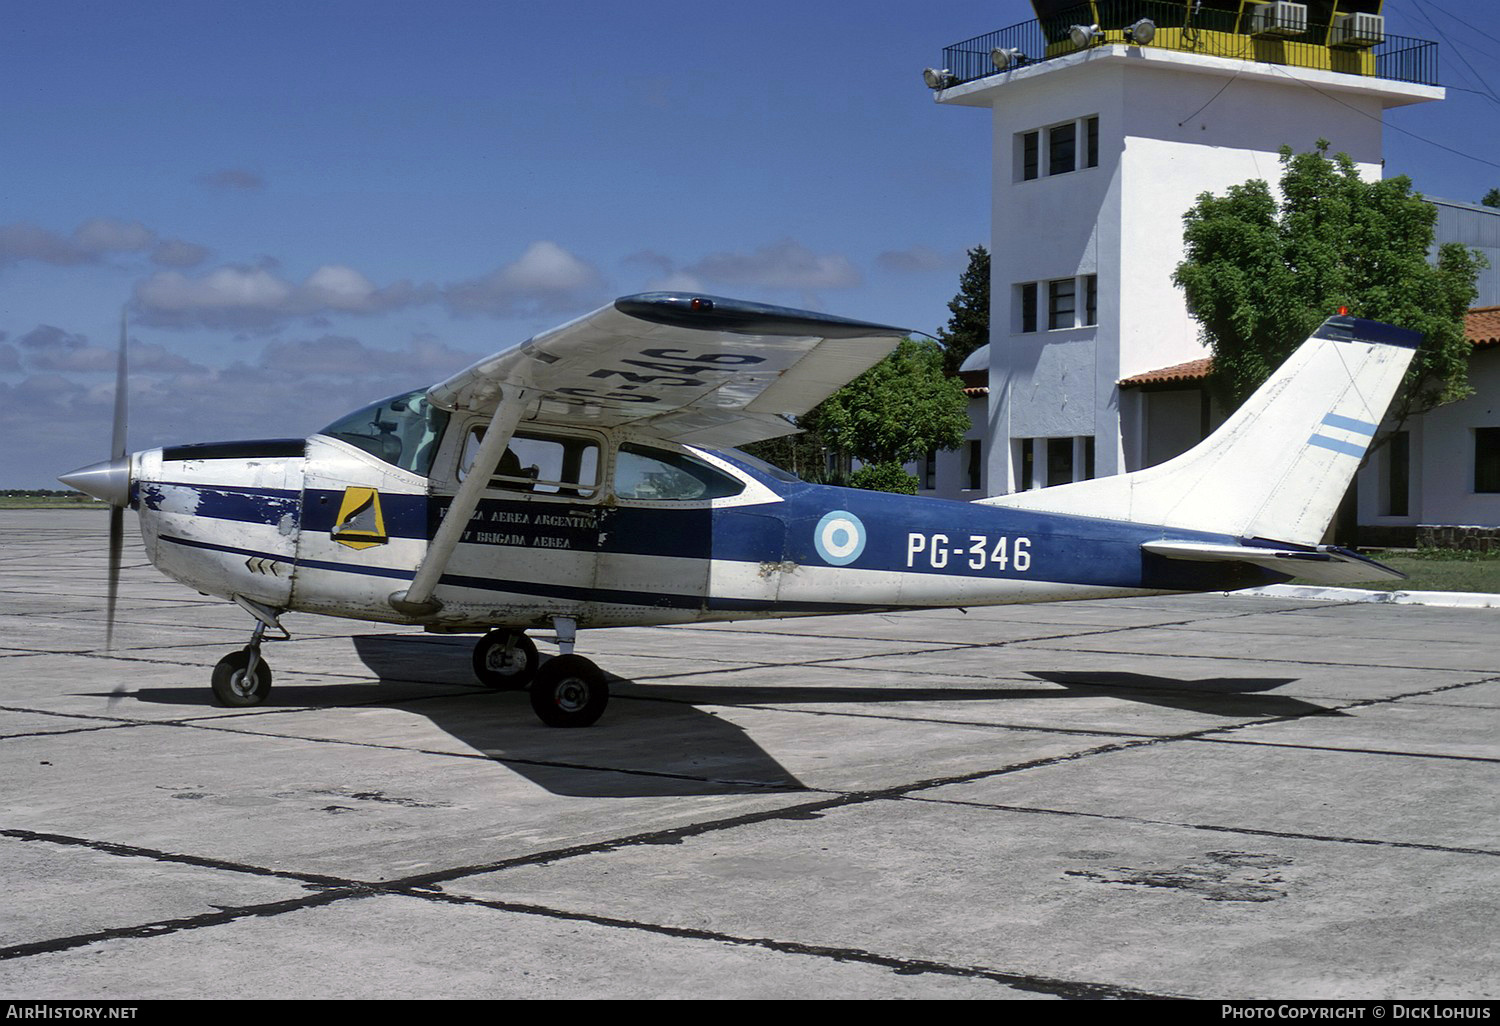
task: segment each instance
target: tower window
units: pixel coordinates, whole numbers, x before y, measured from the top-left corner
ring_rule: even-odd
[[[1038,323],[1038,283],[1030,282],[1018,286],[1020,297],[1020,320],[1019,331],[1023,333],[1029,333],[1037,331]]]
[[[1076,309],[1076,280],[1072,278],[1053,280],[1048,283],[1049,308],[1048,317],[1048,330],[1071,328],[1075,327]]]
[[[1076,169],[1076,150],[1077,128],[1075,123],[1071,122],[1048,129],[1049,160],[1048,167],[1048,174],[1053,175],[1071,172]]]

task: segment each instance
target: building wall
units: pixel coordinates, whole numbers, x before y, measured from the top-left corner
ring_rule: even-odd
[[[1500,209],[1427,197],[1437,209],[1434,254],[1437,246],[1449,242],[1456,242],[1472,249],[1477,249],[1488,259],[1489,267],[1481,270],[1477,280],[1478,296],[1472,306],[1479,307],[1500,305]]]
[[[957,450],[936,452],[934,471],[930,484],[925,461],[905,465],[906,471],[919,479],[918,495],[923,496],[968,501],[985,497],[988,493],[984,485],[985,426],[987,419],[985,396],[970,396],[968,403],[969,428],[963,445]],[[971,446],[979,445],[980,463],[979,487],[972,487],[972,476],[970,472]]]
[[[1426,524],[1489,526],[1500,525],[1500,493],[1478,493],[1474,486],[1476,428],[1500,427],[1500,349],[1477,350],[1469,366],[1469,381],[1474,393],[1469,399],[1443,406],[1410,420],[1410,471],[1409,504],[1407,516],[1390,516],[1386,511],[1386,484],[1390,471],[1390,447],[1376,454],[1360,472],[1358,487],[1359,523],[1379,528],[1411,528]]]

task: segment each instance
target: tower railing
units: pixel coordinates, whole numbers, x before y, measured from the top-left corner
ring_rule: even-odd
[[[1351,22],[1337,26],[1308,21],[1277,24],[1264,5],[1243,5],[1244,10],[1224,10],[1162,0],[1097,0],[1075,6],[1045,19],[1033,19],[945,47],[942,66],[949,74],[949,86],[1001,74],[1016,68],[1072,55],[1108,42],[1292,67],[1309,68],[1425,85],[1438,85],[1438,54],[1435,42],[1384,33],[1381,22],[1378,31],[1353,32]],[[1142,42],[1134,28],[1144,18],[1153,23],[1149,41]],[[1073,38],[1074,26],[1095,30],[1083,46]],[[996,50],[1007,53],[1009,65],[1000,68],[991,57]]]

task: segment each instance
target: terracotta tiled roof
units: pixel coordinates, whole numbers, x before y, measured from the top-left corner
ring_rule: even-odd
[[[1500,305],[1469,309],[1466,319],[1466,335],[1477,348],[1500,346]]]
[[[1204,381],[1212,369],[1212,358],[1204,358],[1137,375],[1122,380],[1117,384],[1123,388],[1165,384],[1190,384]],[[1469,309],[1466,316],[1465,333],[1475,348],[1486,348],[1500,346],[1500,305]]]
[[[963,388],[963,393],[968,397],[987,396],[989,393],[989,388],[986,384],[982,386],[972,386]]]
[[[1202,358],[1158,370],[1148,372],[1122,380],[1118,383],[1120,387],[1137,387],[1148,385],[1175,383],[1194,383],[1203,381],[1209,374],[1212,364],[1212,358]]]

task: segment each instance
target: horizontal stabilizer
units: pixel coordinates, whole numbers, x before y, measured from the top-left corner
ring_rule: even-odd
[[[1316,584],[1335,585],[1349,584],[1386,578],[1405,579],[1404,573],[1348,550],[1332,546],[1305,548],[1271,544],[1258,546],[1186,541],[1151,541],[1142,544],[1144,550],[1166,558],[1199,562],[1247,563]]]

